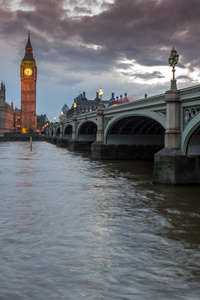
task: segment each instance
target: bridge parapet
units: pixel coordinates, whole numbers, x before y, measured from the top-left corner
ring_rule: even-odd
[[[138,109],[147,108],[151,106],[156,106],[165,105],[165,94],[160,94],[158,95],[139,99],[124,103],[111,106],[104,109],[104,114],[105,116],[112,113],[116,113],[134,109]]]
[[[191,101],[200,99],[200,85],[195,85],[197,86],[194,86],[186,88],[180,90],[180,99],[181,103],[183,101]]]

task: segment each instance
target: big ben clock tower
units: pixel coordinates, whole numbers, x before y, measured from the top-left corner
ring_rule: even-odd
[[[33,56],[33,51],[30,39],[30,30],[28,33],[28,39],[27,44],[25,48],[25,54],[23,59],[22,60],[20,68],[21,68],[21,129],[26,128],[30,128],[35,132],[37,128],[36,102],[36,88],[37,72],[37,68],[35,60]]]

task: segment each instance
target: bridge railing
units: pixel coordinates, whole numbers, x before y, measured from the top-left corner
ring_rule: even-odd
[[[195,85],[197,86],[194,86],[186,88],[180,90],[180,99],[181,101],[189,99],[197,98],[198,96],[200,99],[200,85]]]

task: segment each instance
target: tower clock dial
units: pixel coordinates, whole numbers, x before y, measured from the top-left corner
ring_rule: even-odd
[[[24,70],[24,74],[27,76],[31,76],[32,74],[32,69],[31,68],[27,68]]]

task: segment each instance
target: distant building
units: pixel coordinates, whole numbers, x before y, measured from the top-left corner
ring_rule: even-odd
[[[117,105],[120,104],[124,103],[129,102],[129,98],[127,97],[127,93],[124,94],[124,98],[121,94],[120,97],[116,97],[116,100],[114,97],[114,93],[112,93],[112,98],[110,99],[109,106]]]
[[[96,96],[94,100],[89,100],[86,98],[86,94],[84,91],[83,93],[76,97],[72,106],[65,115],[63,112],[63,118],[62,115],[59,117],[59,121],[63,120],[67,118],[68,118],[76,113],[76,115],[85,114],[85,113],[94,111],[101,107],[105,108],[109,106],[115,105],[127,102],[130,100],[127,97],[127,93],[124,94],[124,98],[121,94],[120,97],[115,98],[114,93],[111,94],[111,98],[108,100],[100,100],[98,91],[97,93],[96,91]],[[62,110],[64,113],[64,107],[66,106],[63,106]]]
[[[62,108],[60,117],[59,115],[59,120],[60,122],[66,119],[69,111],[69,109],[66,103],[65,103],[63,107]]]
[[[13,132],[16,133],[21,133],[21,110],[17,108],[15,108],[14,111],[14,119]]]
[[[5,85],[2,81],[1,83],[0,90],[0,137],[4,137],[4,133],[15,133],[20,132],[21,112],[21,111],[17,109],[18,108],[13,109],[13,101],[10,105],[6,103],[6,90]]]
[[[13,108],[13,103],[10,105],[6,103],[6,90],[5,85],[2,81],[1,83],[0,94],[0,137],[4,137],[4,133],[8,133],[13,132],[14,117]]]
[[[33,51],[30,39],[30,32],[28,32],[28,40],[25,49],[25,54],[20,66],[21,86],[21,110],[17,108],[13,109],[13,103],[10,105],[6,103],[6,91],[5,84],[1,81],[0,92],[0,137],[4,137],[4,133],[25,133],[27,128],[31,129],[34,132],[37,128],[36,103],[36,88],[37,72],[37,68],[35,60],[33,56]]]
[[[39,131],[42,131],[44,126],[45,126],[46,123],[47,125],[48,119],[46,115],[47,114],[41,114],[43,115],[38,115],[37,118],[37,126]]]
[[[77,115],[83,114],[89,112],[97,110],[100,106],[102,102],[102,107],[104,108],[108,106],[110,100],[100,100],[98,92],[97,91],[95,99],[91,100],[89,100],[86,98],[86,94],[84,91],[83,93],[76,97],[72,106],[69,110],[68,113],[68,117],[76,112]]]

